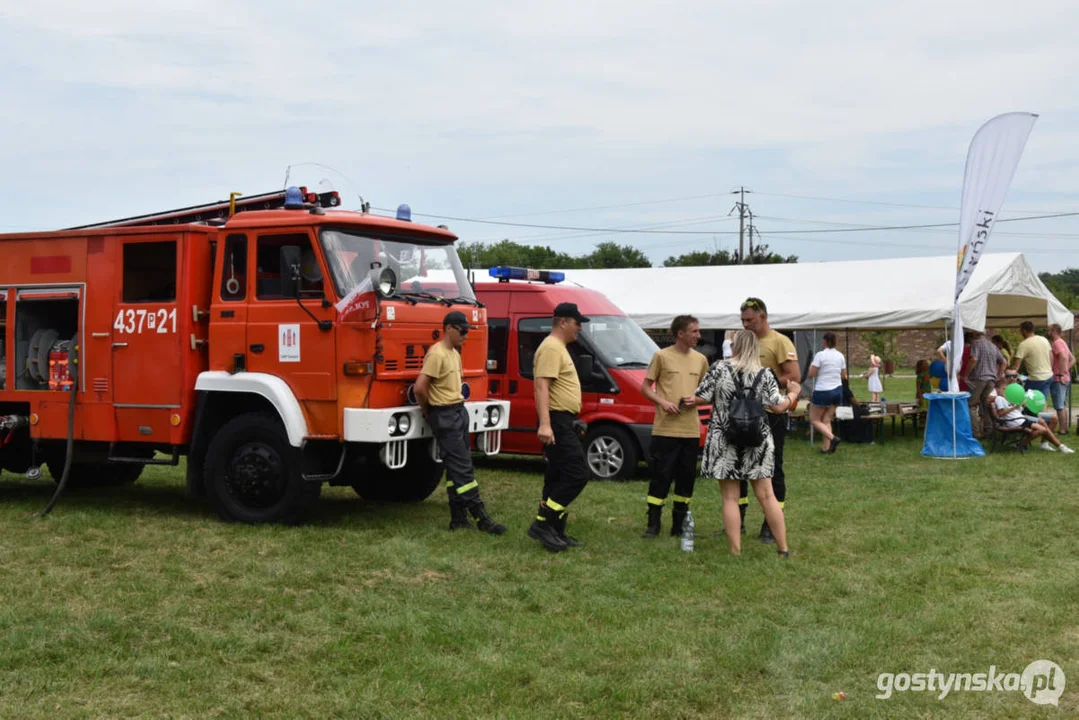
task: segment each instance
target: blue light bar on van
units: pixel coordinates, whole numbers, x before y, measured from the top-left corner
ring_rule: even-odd
[[[565,280],[564,272],[500,266],[489,268],[489,275],[497,279],[501,282],[507,282],[511,280],[519,280],[538,281],[550,284],[561,282]]]

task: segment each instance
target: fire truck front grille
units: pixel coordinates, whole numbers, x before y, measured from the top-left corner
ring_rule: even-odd
[[[395,359],[387,359],[384,364],[385,370],[390,371],[394,371],[398,370],[399,361]]]
[[[405,363],[405,370],[417,370],[422,367],[423,359],[421,358],[413,357],[411,358],[406,358]]]
[[[109,388],[108,379],[106,378],[94,378],[92,382],[92,387],[95,392],[107,392]]]

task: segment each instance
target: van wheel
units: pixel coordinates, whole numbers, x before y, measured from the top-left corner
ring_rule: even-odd
[[[205,462],[205,478],[207,495],[212,505],[222,519],[247,523],[269,523],[296,524],[316,502],[321,492],[321,483],[305,481],[302,476],[300,451],[289,445],[286,432],[277,417],[266,413],[254,412],[235,417],[217,431],[207,450]]]
[[[351,484],[356,493],[366,500],[391,502],[414,503],[421,502],[430,496],[438,486],[443,474],[444,466],[431,459],[428,450],[428,439],[419,441],[410,441],[408,449],[408,457],[405,467],[397,470],[390,470],[373,453],[364,463],[357,463]]]
[[[588,431],[584,441],[586,459],[591,479],[614,480],[630,480],[636,473],[638,462],[638,453],[634,440],[628,431],[616,425],[602,425]]]

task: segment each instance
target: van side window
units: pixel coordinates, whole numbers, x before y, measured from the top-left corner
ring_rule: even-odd
[[[488,372],[499,374],[504,374],[507,370],[507,360],[509,333],[509,319],[495,319],[487,318],[489,336],[488,349]]]
[[[226,239],[224,255],[221,296],[224,301],[235,301],[242,300],[246,297],[247,261],[247,240],[244,234],[229,234]]]
[[[530,379],[533,377],[533,364],[535,351],[550,332],[552,325],[552,320],[549,316],[540,318],[528,318],[520,320],[518,324],[518,345],[519,373],[522,377]]]
[[[123,275],[122,298],[123,303],[170,302],[176,300],[177,254],[177,241],[164,242],[133,242],[123,244],[122,269]]]
[[[256,298],[262,300],[274,300],[283,299],[280,252],[282,247],[291,245],[299,247],[301,259],[300,297],[323,297],[323,281],[321,268],[313,251],[309,236],[305,233],[289,234],[260,236],[257,241],[256,276]]]

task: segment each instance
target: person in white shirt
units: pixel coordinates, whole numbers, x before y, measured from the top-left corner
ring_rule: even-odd
[[[951,351],[951,340],[946,340],[942,345],[937,348],[937,354],[940,359],[946,362],[948,361],[948,357]]]
[[[729,360],[732,356],[732,346],[730,338],[730,331],[725,331],[725,338],[722,344],[722,356],[724,360]]]
[[[827,454],[833,454],[840,441],[832,432],[831,425],[836,408],[843,400],[843,381],[848,379],[845,358],[841,352],[836,349],[836,334],[830,330],[823,335],[824,348],[814,356],[808,374],[808,378],[817,378],[811,398],[810,413],[810,423],[824,437],[821,452]]]
[[[997,390],[993,391],[989,396],[994,405],[999,424],[1004,427],[1013,428],[1023,427],[1029,436],[1019,445],[1024,450],[1036,438],[1041,437],[1040,449],[1048,451],[1060,451],[1067,454],[1075,453],[1072,449],[1062,444],[1049,427],[1041,419],[1022,413],[1022,405],[1014,405],[1008,401],[1005,395],[1007,387],[1012,384],[1018,384],[1018,372],[1014,370],[1007,370],[998,384]]]

